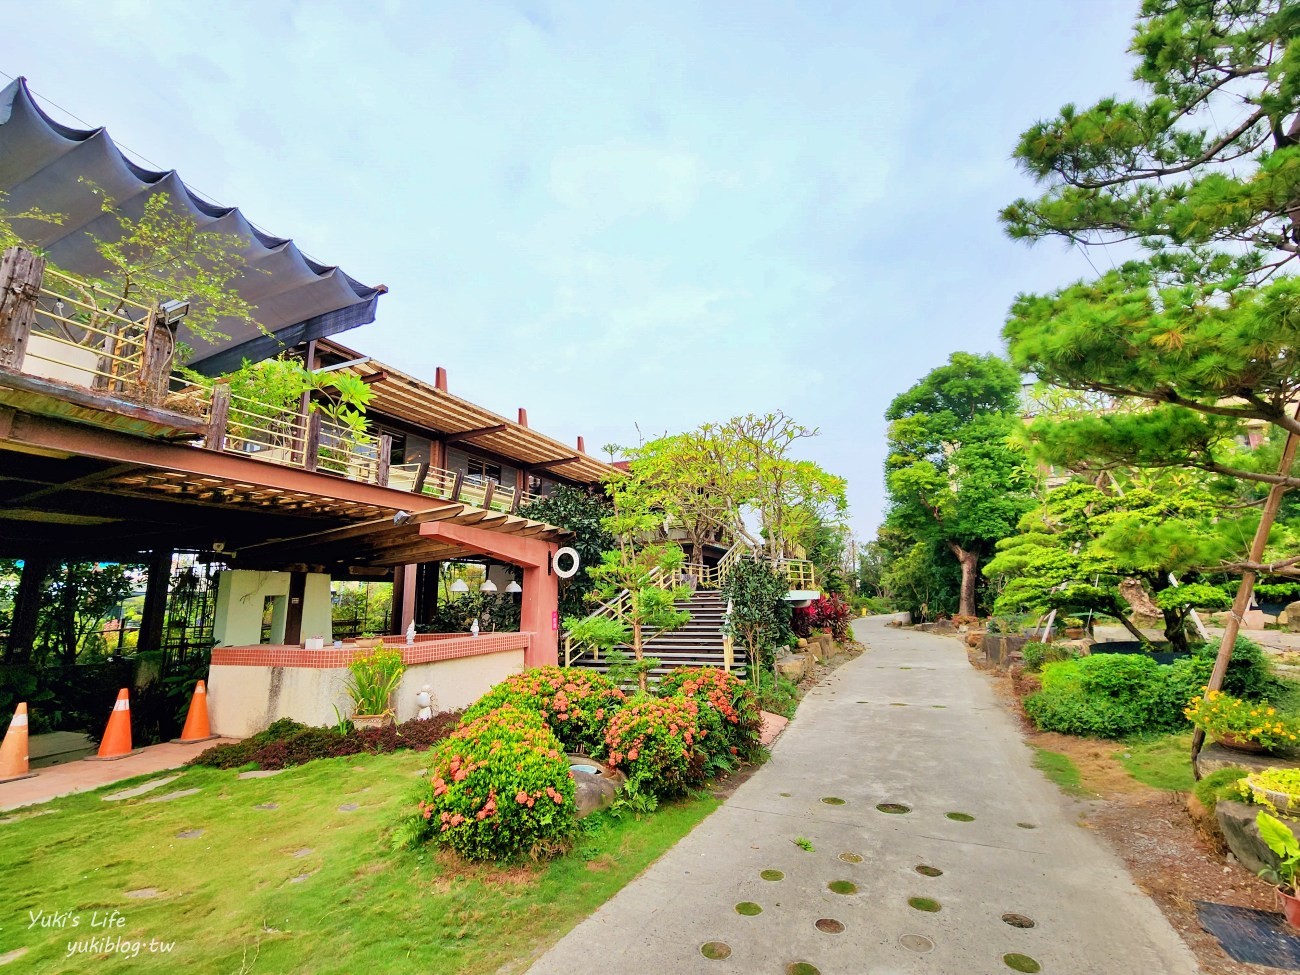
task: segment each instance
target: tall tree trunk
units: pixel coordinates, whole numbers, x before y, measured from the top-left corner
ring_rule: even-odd
[[[978,552],[965,549],[955,543],[949,542],[949,547],[958,560],[961,567],[962,578],[958,614],[971,617],[976,617],[976,602],[975,598],[979,557]]]
[[[1243,572],[1241,584],[1235,597],[1216,659],[1207,687],[1206,694],[1221,689],[1237,638],[1242,618],[1250,606],[1257,574],[1254,570],[1248,569]],[[1274,484],[1269,491],[1249,553],[1248,561],[1257,564],[1261,562],[1270,532],[1280,507],[1283,496],[1289,488],[1280,484]],[[1277,472],[1284,477],[1290,475],[1300,440],[1294,432],[1288,432]],[[1205,739],[1204,728],[1197,727],[1193,734],[1191,751],[1194,776],[1198,781],[1200,777],[1197,759]],[[1300,407],[1296,408],[1295,416],[1300,419]]]
[[[640,664],[643,659],[643,645],[642,624],[638,621],[634,621],[632,625],[633,635],[633,647],[635,660]],[[637,674],[639,690],[641,694],[647,694],[647,676],[644,670],[639,668]]]
[[[72,562],[64,565],[64,584],[62,593],[60,625],[63,663],[69,667],[75,664],[78,643],[76,621],[77,590],[74,582],[75,576]]]
[[[1164,623],[1164,637],[1174,652],[1186,652],[1188,648],[1185,627],[1185,611],[1176,608],[1160,610]],[[1165,575],[1157,573],[1144,579],[1153,596],[1171,587]]]

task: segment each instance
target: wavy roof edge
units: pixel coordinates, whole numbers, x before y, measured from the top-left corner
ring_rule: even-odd
[[[131,159],[112,139],[106,127],[80,129],[57,121],[40,104],[29,88],[26,77],[21,75],[0,89],[0,130],[12,122],[23,123],[38,119],[50,136],[55,136],[74,147],[100,140],[114,158],[137,182],[136,192],[175,186],[183,191],[181,202],[197,217],[212,221],[223,220],[235,225],[235,232],[246,237],[253,252],[249,263],[274,255],[289,261],[322,282],[329,280],[343,283],[355,298],[326,311],[315,308],[298,321],[289,320],[273,323],[272,334],[278,334],[284,329],[308,327],[323,336],[373,321],[376,297],[387,292],[385,285],[369,286],[354,278],[337,265],[324,264],[306,255],[291,238],[272,235],[254,225],[239,207],[221,205],[207,199],[185,183],[176,170],[152,170]],[[256,351],[260,357],[275,354],[275,349],[267,351],[259,347],[269,343],[263,341],[213,350],[195,362],[200,366],[230,358],[235,351]],[[61,160],[64,155],[58,154],[44,161],[29,178]],[[289,346],[301,340],[303,336],[291,336]],[[78,273],[94,273],[73,267],[69,269]],[[0,184],[0,191],[14,189]],[[351,314],[339,316],[347,308]]]

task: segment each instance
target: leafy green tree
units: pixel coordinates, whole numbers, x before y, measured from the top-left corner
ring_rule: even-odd
[[[1289,0],[1144,0],[1131,48],[1139,60],[1134,76],[1148,94],[1132,101],[1106,98],[1083,110],[1071,105],[1024,131],[1015,153],[1020,166],[1045,188],[1037,198],[1016,200],[1001,213],[1008,234],[1031,242],[1053,237],[1086,247],[1133,240],[1147,250],[1147,256],[1050,294],[1018,297],[1005,330],[1013,363],[1051,385],[1113,398],[1113,409],[1105,414],[1036,421],[1033,431],[1052,463],[1194,467],[1270,488],[1248,555],[1226,566],[1244,574],[1210,686],[1222,680],[1284,490],[1300,484],[1291,472],[1300,420],[1294,411],[1300,387],[1295,351],[1300,335],[1300,280],[1286,276],[1300,252],[1300,47],[1300,7]],[[1275,472],[1223,462],[1242,421],[1261,421],[1287,435]],[[1294,569],[1290,559],[1273,570]]]
[[[1179,487],[1166,478],[1159,490],[1142,487],[1121,491],[1114,483],[1109,491],[1081,478],[1048,491],[1041,505],[1022,516],[1019,533],[998,542],[998,554],[985,565],[984,575],[1004,580],[994,608],[1001,612],[1057,610],[1074,616],[1097,611],[1117,618],[1141,641],[1142,635],[1129,620],[1119,584],[1126,578],[1139,579],[1164,616],[1165,638],[1177,650],[1187,650],[1185,622],[1193,608],[1221,609],[1230,601],[1224,588],[1196,577],[1202,566],[1215,564],[1234,543],[1233,521],[1243,515],[1223,510],[1208,492],[1196,485]],[[1170,574],[1180,576],[1187,584],[1175,587]]]
[[[976,616],[980,563],[998,540],[1012,533],[1021,514],[1030,502],[1027,492],[1030,482],[1023,454],[1009,442],[1018,420],[1019,377],[1004,360],[992,355],[957,353],[892,402],[885,416],[890,421],[886,481],[889,498],[886,525],[918,543],[945,547],[961,568],[958,613]]]
[[[560,580],[559,609],[562,617],[583,616],[586,596],[594,587],[588,569],[600,564],[604,553],[613,547],[614,540],[604,523],[611,513],[611,504],[605,495],[566,485],[557,485],[550,494],[520,507],[519,515],[569,530],[575,534],[571,544],[579,554],[580,570],[568,580]]]
[[[60,563],[51,568],[44,582],[45,597],[40,606],[37,622],[35,663],[42,663],[52,654],[65,666],[73,665],[82,653],[102,651],[104,647],[101,634],[104,623],[124,598],[132,592],[140,567],[111,563],[79,563]]]
[[[613,547],[602,555],[601,563],[587,570],[594,587],[587,597],[590,603],[624,599],[621,611],[615,615],[565,619],[565,627],[576,642],[588,642],[607,649],[631,646],[634,658],[630,670],[643,694],[647,689],[647,675],[656,662],[643,653],[648,631],[666,632],[679,628],[690,619],[689,613],[677,610],[674,603],[689,597],[689,590],[676,582],[685,556],[678,545],[659,541],[663,515],[653,506],[655,492],[632,477],[618,477],[608,483],[613,509],[603,525],[615,541]]]
[[[630,475],[655,492],[654,505],[684,533],[689,543],[691,562],[703,563],[703,545],[734,535],[739,522],[738,507],[745,494],[740,471],[723,461],[725,427],[706,425],[694,431],[660,437],[625,451],[630,460]]]
[[[723,595],[730,605],[725,630],[747,650],[750,680],[758,682],[760,670],[772,664],[775,650],[789,635],[790,610],[784,599],[790,589],[786,577],[765,560],[745,557],[736,563],[723,586]]]

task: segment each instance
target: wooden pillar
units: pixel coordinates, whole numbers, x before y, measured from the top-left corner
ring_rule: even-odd
[[[168,324],[159,321],[158,310],[156,306],[150,313],[150,319],[147,325],[140,380],[147,402],[153,405],[161,403],[168,390],[176,342],[176,323]]]
[[[231,400],[230,388],[227,382],[219,382],[214,385],[213,389],[208,429],[205,435],[204,447],[213,450],[223,450],[228,423]]]
[[[415,619],[416,576],[417,566],[413,564],[394,568],[391,625],[395,633],[404,634],[408,626]]]
[[[383,433],[379,438],[376,482],[378,486],[388,487],[391,462],[393,440],[391,434]]]
[[[39,292],[45,265],[44,258],[17,246],[6,249],[0,259],[0,367],[21,372],[35,313],[35,305]]]
[[[166,548],[152,551],[148,567],[148,575],[137,648],[140,651],[153,651],[161,649],[162,645],[172,560],[172,552]]]
[[[302,621],[307,575],[306,571],[293,571],[290,575],[286,612],[285,629],[283,640],[285,645],[294,646],[302,642]]]
[[[30,659],[36,634],[39,610],[44,593],[44,580],[54,562],[48,556],[24,558],[23,570],[15,597],[10,632],[4,658],[6,662],[24,661]]]

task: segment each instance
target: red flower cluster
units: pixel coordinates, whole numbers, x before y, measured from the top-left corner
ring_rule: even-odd
[[[760,744],[761,712],[756,697],[747,684],[731,674],[716,668],[681,668],[665,676],[659,683],[658,693],[664,695],[680,694],[696,702],[700,709],[699,721],[704,748],[712,760],[722,754],[751,756]],[[720,770],[729,767],[732,763],[726,761],[719,763]]]
[[[679,696],[660,699],[637,700],[620,710],[611,720],[606,734],[607,760],[626,774],[631,784],[640,789],[660,795],[678,794],[704,779],[704,761],[696,745],[701,736],[699,725],[699,707],[694,700]]]
[[[512,676],[496,686],[467,712],[466,717],[471,719],[507,704],[539,713],[567,749],[594,754],[603,744],[606,719],[625,702],[625,695],[599,672],[545,667],[529,670]]]
[[[847,602],[840,595],[821,596],[808,607],[794,610],[792,621],[794,632],[801,637],[809,637],[814,630],[829,632],[836,641],[844,642],[850,638],[850,630],[851,610]]]

